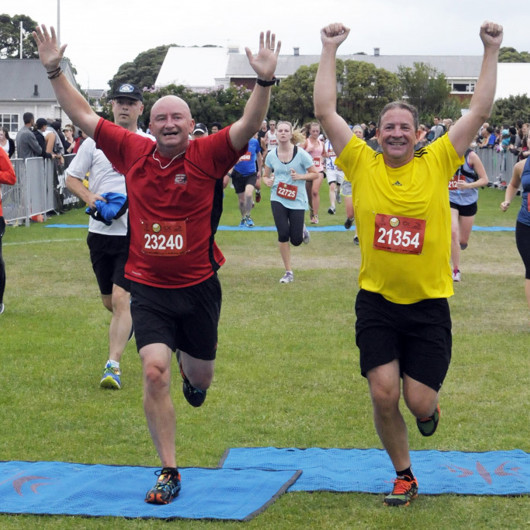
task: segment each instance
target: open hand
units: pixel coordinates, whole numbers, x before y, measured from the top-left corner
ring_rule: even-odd
[[[249,48],[244,48],[251,67],[253,68],[259,78],[265,80],[272,80],[277,64],[277,60],[281,47],[281,40],[276,45],[276,36],[268,30],[265,35],[262,31],[260,34],[259,49],[257,56],[253,55]]]
[[[33,33],[33,36],[38,48],[39,56],[42,63],[48,71],[54,70],[59,66],[64,54],[67,44],[64,45],[59,48],[54,27],[50,27],[50,34],[45,25],[37,26],[37,27]]]

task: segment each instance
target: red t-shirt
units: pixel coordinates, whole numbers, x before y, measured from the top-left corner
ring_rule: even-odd
[[[190,141],[185,154],[172,162],[162,157],[155,149],[156,144],[150,139],[130,132],[108,121],[101,119],[96,129],[94,138],[98,148],[102,149],[117,171],[125,175],[129,202],[130,247],[128,260],[125,269],[125,276],[132,281],[160,288],[181,288],[201,283],[213,275],[226,260],[214,241],[214,236],[222,210],[222,178],[246,151],[247,145],[237,153],[231,145],[228,127],[214,135]]]

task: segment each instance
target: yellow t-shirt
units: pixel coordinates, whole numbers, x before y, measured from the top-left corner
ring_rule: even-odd
[[[451,219],[448,192],[448,182],[465,159],[458,156],[447,135],[415,152],[414,159],[400,168],[392,168],[385,165],[383,155],[374,151],[363,141],[353,136],[335,162],[343,169],[346,179],[352,182],[352,194],[362,259],[359,275],[359,288],[380,294],[393,303],[410,304],[426,299],[450,297],[453,293],[453,283],[450,264],[451,232]]]

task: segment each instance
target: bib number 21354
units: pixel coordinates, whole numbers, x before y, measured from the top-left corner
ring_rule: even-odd
[[[426,221],[422,219],[418,219],[399,216],[381,214],[377,214],[375,221],[375,229],[373,246],[377,249],[406,254],[421,254],[424,240]]]

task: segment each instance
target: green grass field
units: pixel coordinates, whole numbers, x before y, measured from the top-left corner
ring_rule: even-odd
[[[283,272],[274,231],[220,231],[216,238],[228,261],[220,273],[224,296],[215,380],[202,409],[191,409],[180,392],[180,377],[174,363],[173,392],[178,419],[177,452],[179,466],[215,467],[226,448],[243,446],[381,448],[373,425],[366,381],[360,376],[354,337],[354,302],[360,257],[351,232],[313,232],[310,245],[292,249],[295,283],[287,285],[277,283]],[[148,433],[142,407],[141,367],[134,344],[130,343],[122,361],[124,388],[119,392],[99,390],[99,380],[106,357],[109,314],[103,309],[88,258],[85,228],[46,228],[51,223],[81,224],[88,221],[81,208],[28,227],[9,227],[3,240],[8,279],[5,297],[6,312],[0,317],[1,347],[0,401],[2,420],[0,439],[1,460],[47,460],[124,465],[159,466],[159,462]],[[451,304],[454,327],[453,361],[441,394],[442,420],[434,438],[421,438],[410,413],[406,413],[411,450],[431,449],[472,451],[530,449],[530,430],[528,426],[530,316],[524,294],[524,272],[512,232],[473,232],[468,249],[462,254],[462,282],[456,285]],[[276,529],[423,528],[530,528],[530,497],[421,496],[407,509],[383,508],[381,495],[310,493],[287,493],[250,523],[171,521],[175,528],[264,528]],[[167,528],[167,522],[153,520],[97,519],[66,517],[0,516],[0,528]],[[514,227],[519,201],[504,215],[498,208],[505,194],[496,189],[482,189],[476,225]],[[222,225],[236,225],[239,221],[235,193],[227,188]],[[253,212],[256,226],[272,226],[268,190]],[[327,186],[322,187],[321,225],[342,225],[345,216],[342,204],[336,216],[327,215]]]

